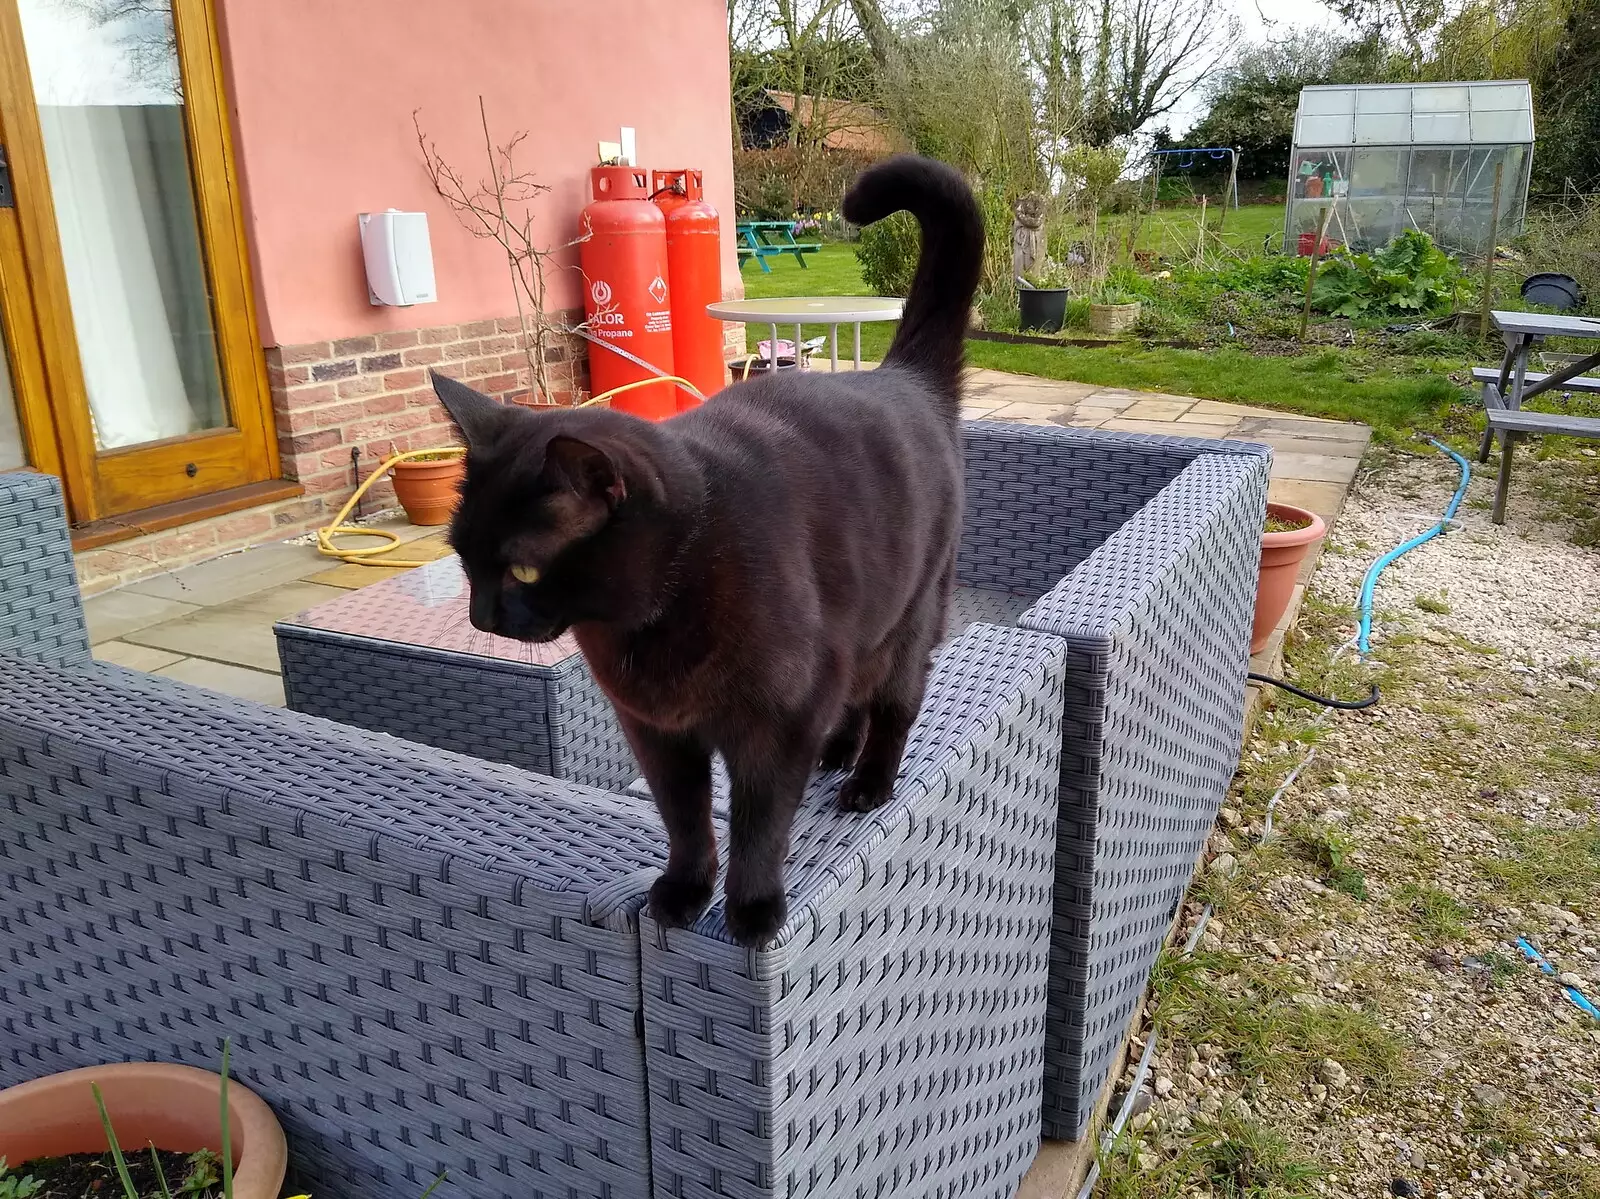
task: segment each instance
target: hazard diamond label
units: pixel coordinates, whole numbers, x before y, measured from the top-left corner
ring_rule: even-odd
[[[658,273],[649,286],[648,291],[657,304],[665,302],[668,290],[667,284]]]

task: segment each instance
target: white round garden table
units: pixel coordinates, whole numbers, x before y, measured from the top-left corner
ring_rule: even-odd
[[[772,370],[776,370],[779,326],[793,324],[795,331],[795,352],[798,366],[803,324],[828,325],[831,368],[838,370],[838,326],[848,323],[854,327],[854,366],[861,368],[861,327],[862,323],[896,321],[901,317],[905,301],[900,298],[829,296],[825,297],[798,297],[729,301],[708,305],[707,313],[712,319],[749,324],[769,324],[771,331],[768,352]]]

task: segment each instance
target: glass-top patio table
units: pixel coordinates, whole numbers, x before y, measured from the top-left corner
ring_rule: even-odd
[[[768,351],[771,368],[777,369],[779,325],[794,325],[796,352],[798,356],[803,324],[828,325],[831,367],[838,370],[838,325],[849,324],[854,326],[854,367],[861,369],[861,324],[869,322],[898,321],[902,315],[904,300],[897,298],[838,296],[795,297],[726,301],[708,305],[707,312],[712,319],[750,324],[769,324],[771,329]]]

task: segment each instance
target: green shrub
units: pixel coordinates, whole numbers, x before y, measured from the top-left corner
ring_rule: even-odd
[[[1094,304],[1106,306],[1122,306],[1144,302],[1146,297],[1139,293],[1120,286],[1109,284],[1095,291],[1092,300]]]
[[[1063,327],[1072,327],[1087,328],[1091,304],[1088,297],[1078,297],[1069,297],[1064,307]]]
[[[862,229],[854,251],[865,282],[877,295],[902,297],[908,294],[920,250],[920,233],[915,219],[909,213],[901,212]]]
[[[1386,246],[1369,254],[1341,255],[1324,264],[1312,293],[1312,304],[1318,311],[1344,317],[1385,317],[1399,315],[1425,315],[1441,313],[1451,307],[1463,281],[1459,263],[1437,248],[1426,234],[1409,229]]]
[[[855,250],[865,283],[878,295],[905,296],[910,288],[920,250],[920,234],[915,219],[903,211],[862,229]],[[1015,283],[1011,276],[1011,214],[1009,202],[998,189],[983,188],[976,195],[985,223],[985,242],[979,304],[981,310],[990,305],[1016,305]]]
[[[1068,268],[1060,262],[1052,258],[1047,258],[1040,267],[1024,276],[1025,282],[1033,289],[1067,289],[1072,283],[1072,275]]]
[[[1197,323],[1194,319],[1183,314],[1165,309],[1153,304],[1144,304],[1136,329],[1140,336],[1148,339],[1174,342],[1180,344],[1194,344],[1200,340]]]

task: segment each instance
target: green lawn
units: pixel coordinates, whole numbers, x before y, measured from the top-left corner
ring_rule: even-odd
[[[1116,232],[1118,249],[1124,248],[1130,222],[1138,221],[1138,237],[1134,248],[1170,261],[1190,261],[1200,244],[1200,207],[1196,205],[1191,207],[1167,208],[1135,217],[1124,213],[1105,218],[1105,226]],[[1205,240],[1206,255],[1215,255],[1225,245],[1244,254],[1260,254],[1269,236],[1274,250],[1280,249],[1285,207],[1281,204],[1244,205],[1224,213],[1215,205],[1208,207],[1205,224],[1212,235]]]
[[[818,253],[806,256],[807,267],[801,268],[791,255],[770,260],[771,274],[763,274],[754,262],[747,263],[742,272],[748,297],[755,298],[801,295],[851,295],[865,292],[852,244],[826,242]],[[1165,209],[1141,219],[1137,249],[1168,257],[1188,256],[1198,241],[1199,208]],[[1283,205],[1249,205],[1228,212],[1220,234],[1222,241],[1246,254],[1260,253],[1266,236],[1272,235],[1275,250],[1283,228],[1284,210]],[[1120,215],[1107,218],[1108,223],[1124,232],[1131,217]],[[1207,225],[1214,234],[1218,228],[1218,211],[1214,208],[1208,212]],[[1209,252],[1216,252],[1216,240],[1208,242]]]
[[[741,272],[748,298],[754,299],[806,295],[854,295],[871,294],[864,282],[851,244],[825,243],[818,253],[806,256],[806,265],[803,269],[791,254],[769,260],[771,274],[764,274],[754,261],[746,263]]]
[[[1256,355],[1236,347],[1196,350],[1141,346],[1138,342],[1122,342],[1103,348],[1007,344],[969,339],[966,356],[972,365],[1020,374],[1223,400],[1369,424],[1380,438],[1393,441],[1416,427],[1436,427],[1442,409],[1462,394],[1446,373],[1463,368],[1464,361],[1448,353],[1401,356],[1374,348],[1313,348],[1299,355]],[[748,297],[868,294],[850,244],[825,244],[803,270],[792,259],[773,263],[771,275],[763,275],[753,264],[745,268],[744,279]],[[863,327],[863,356],[878,359],[889,344],[890,326]],[[753,329],[748,340],[753,345],[758,336]]]

